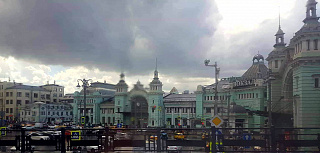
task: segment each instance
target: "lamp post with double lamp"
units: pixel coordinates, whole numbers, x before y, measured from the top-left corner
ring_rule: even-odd
[[[87,118],[86,114],[87,116],[86,111],[86,91],[89,86],[89,81],[93,82],[92,81],[91,79],[85,80],[87,79],[79,79],[77,80],[78,84],[76,87],[80,88],[81,87],[79,83],[82,82],[83,91],[84,95],[84,101],[83,99],[84,105],[84,129],[86,126],[87,121],[86,116]]]
[[[218,77],[220,70],[220,69],[217,64],[217,63],[216,61],[214,65],[210,65],[209,62],[210,64],[210,60],[205,60],[204,62],[205,66],[214,67],[215,69],[215,89],[214,104],[214,115],[217,115],[218,113],[217,98],[218,100],[218,90],[217,92],[218,86]]]

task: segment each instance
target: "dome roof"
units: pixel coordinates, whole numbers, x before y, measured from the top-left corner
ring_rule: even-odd
[[[259,53],[253,57],[253,61],[256,60],[261,61],[259,60],[264,60],[264,57],[260,54]]]
[[[268,76],[268,69],[264,64],[263,62],[255,62],[257,63],[253,63],[253,65],[243,74],[241,78],[245,80],[258,79],[258,78],[263,79],[267,78]]]

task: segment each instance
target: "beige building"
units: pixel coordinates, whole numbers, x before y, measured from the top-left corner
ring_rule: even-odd
[[[20,117],[21,110],[24,110],[26,105],[31,104],[35,102],[41,102],[39,101],[46,103],[55,102],[59,102],[59,98],[63,98],[64,87],[62,86],[57,85],[53,84],[49,84],[42,86],[34,86],[24,85],[21,83],[9,82],[3,81],[5,82],[0,82],[0,105],[1,109],[0,109],[2,113],[0,113],[1,117],[8,121],[16,121],[18,120],[23,121],[24,119]]]

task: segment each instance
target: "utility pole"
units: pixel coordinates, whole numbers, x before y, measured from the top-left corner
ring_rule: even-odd
[[[276,79],[270,74],[272,73],[271,69],[269,69],[269,73],[268,73],[269,75],[267,76],[269,76],[267,81],[268,85],[268,127],[270,128],[272,125],[272,102],[271,95],[272,97],[271,90],[271,81]]]
[[[216,61],[214,65],[209,65],[210,61],[211,60],[206,60],[204,61],[205,65],[206,66],[215,67],[215,89],[214,104],[214,115],[217,115],[218,113],[218,100],[217,102],[218,98],[218,77],[220,70],[220,69],[217,64],[217,63]]]

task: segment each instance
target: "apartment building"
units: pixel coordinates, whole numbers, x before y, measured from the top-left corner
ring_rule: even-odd
[[[21,110],[25,109],[25,106],[29,104],[33,104],[35,102],[42,102],[46,103],[55,102],[59,102],[59,96],[63,97],[64,87],[62,86],[57,85],[53,84],[49,84],[42,86],[36,86],[24,85],[21,83],[11,82],[3,81],[5,82],[0,82],[0,98],[1,114],[0,112],[1,117],[10,122],[18,121],[22,118],[20,117],[21,113]]]

